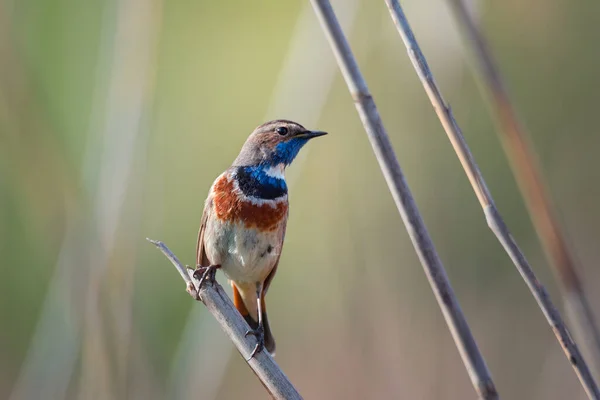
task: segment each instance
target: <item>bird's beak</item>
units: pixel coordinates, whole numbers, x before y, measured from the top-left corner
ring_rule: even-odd
[[[306,138],[311,139],[317,137],[322,136],[327,134],[327,132],[321,131],[305,131],[300,135]]]

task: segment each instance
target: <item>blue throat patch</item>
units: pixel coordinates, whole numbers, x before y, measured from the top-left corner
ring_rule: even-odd
[[[283,164],[288,165],[293,161],[298,154],[301,148],[308,142],[309,138],[292,138],[292,139],[279,143],[276,147],[271,161],[271,165]]]
[[[275,178],[267,175],[265,171],[269,166],[253,166],[237,167],[236,177],[238,182],[238,185],[242,192],[247,196],[263,199],[274,199],[287,194],[287,185],[284,179]]]

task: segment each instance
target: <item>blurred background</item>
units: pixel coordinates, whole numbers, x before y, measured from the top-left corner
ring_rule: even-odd
[[[357,399],[374,398],[453,399],[476,398],[471,384],[393,202],[325,38],[308,1],[60,0],[0,0],[0,253],[3,257],[0,284],[0,399],[265,399],[266,392],[208,312],[190,299],[176,270],[144,238],[163,239],[184,263],[192,264],[203,203],[213,179],[229,166],[252,128],[267,120],[284,117],[331,134],[309,144],[288,172],[291,212],[280,268],[268,295],[269,316],[277,343],[277,361],[306,399]],[[506,399],[584,399],[584,392],[526,286],[486,225],[481,209],[415,74],[383,1],[337,0],[334,5],[378,105],[414,195],[501,396]],[[600,224],[600,137],[598,133],[600,4],[594,0],[470,1],[504,74],[517,110],[528,128],[550,190],[579,261],[594,312],[599,316],[598,271]],[[466,57],[467,51],[445,0],[407,0],[402,3],[436,77],[459,122],[504,217],[556,304],[562,307],[558,287],[535,234]]]

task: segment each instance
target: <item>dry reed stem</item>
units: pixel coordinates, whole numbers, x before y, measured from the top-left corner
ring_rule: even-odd
[[[244,358],[247,361],[255,346],[256,340],[253,335],[246,338],[245,334],[249,327],[237,310],[221,286],[215,280],[214,284],[203,284],[199,291],[199,297]],[[274,399],[301,400],[301,396],[268,352],[262,350],[247,362],[250,367],[270,394]],[[176,268],[186,284],[186,291],[196,300],[198,291],[198,281],[193,276],[193,270],[185,268],[178,259],[163,242],[147,239],[159,249],[171,262]]]
[[[472,48],[474,68],[479,76],[480,88],[487,95],[490,108],[499,126],[497,130],[529,212],[535,229],[560,285],[568,313],[570,312],[576,337],[581,340],[582,347],[589,356],[598,373],[600,373],[600,333],[579,275],[576,260],[563,232],[539,170],[538,164],[531,147],[527,133],[513,108],[502,78],[485,38],[466,8],[463,0],[449,0],[455,12],[457,20]]]
[[[522,252],[512,237],[507,227],[497,209],[490,193],[457,123],[443,98],[425,58],[418,44],[402,8],[397,0],[385,0],[395,25],[408,51],[409,56],[431,102],[457,154],[484,211],[488,225],[494,233],[517,268],[533,295],[551,327],[576,373],[588,396],[593,399],[600,399],[600,393],[587,365],[578,349],[558,311],[551,301],[545,288],[538,280]]]
[[[478,348],[429,235],[412,196],[374,102],[329,1],[325,0],[311,0],[316,13],[326,34],[350,92],[391,193],[432,288],[441,310],[476,391],[482,399],[497,399],[498,395],[484,360]]]

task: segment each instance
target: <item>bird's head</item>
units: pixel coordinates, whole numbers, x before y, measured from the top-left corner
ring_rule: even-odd
[[[234,162],[233,166],[257,166],[261,165],[267,167],[280,165],[287,166],[293,161],[302,147],[311,139],[316,137],[325,135],[327,132],[308,130],[298,123],[287,120],[273,120],[258,126],[250,135],[242,148],[240,153]]]

